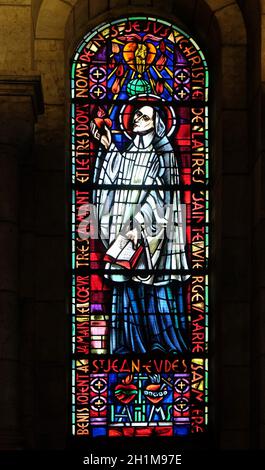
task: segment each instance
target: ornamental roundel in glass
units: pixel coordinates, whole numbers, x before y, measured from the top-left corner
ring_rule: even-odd
[[[158,19],[140,16],[124,18],[100,25],[86,36],[77,49],[73,59],[71,83],[72,168],[72,433],[77,436],[99,437],[185,436],[206,431],[208,418],[208,378],[207,349],[208,327],[208,260],[209,228],[208,205],[208,70],[204,56],[193,38],[168,22]]]

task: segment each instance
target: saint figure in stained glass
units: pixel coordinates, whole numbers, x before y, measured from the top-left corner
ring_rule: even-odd
[[[110,352],[114,354],[143,353],[154,351],[177,353],[187,351],[186,332],[186,320],[182,292],[182,284],[189,276],[180,273],[188,268],[185,250],[185,237],[183,229],[183,218],[179,191],[175,190],[179,178],[176,157],[166,133],[166,126],[161,115],[161,111],[153,105],[146,104],[133,111],[131,120],[132,140],[126,149],[120,152],[112,141],[111,131],[106,124],[100,130],[94,121],[91,126],[94,137],[100,141],[102,148],[98,154],[94,176],[98,189],[95,193],[95,203],[97,208],[101,238],[106,250],[105,276],[112,284],[112,311],[110,325]]]
[[[93,29],[82,40],[74,53],[71,83],[72,193],[72,267],[73,435],[93,437],[184,436],[206,432],[208,420],[208,311],[209,287],[208,276],[209,226],[208,67],[203,53],[191,35],[165,20],[146,16],[134,16],[116,19]]]

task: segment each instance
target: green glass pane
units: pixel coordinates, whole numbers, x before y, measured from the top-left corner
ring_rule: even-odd
[[[111,25],[108,23],[105,24],[101,27],[96,30],[95,33],[96,34],[99,32],[101,32],[105,30],[109,30]]]
[[[113,25],[121,23],[124,21],[126,21],[126,19],[122,18],[124,19],[119,19],[111,22],[111,25]]]
[[[148,18],[146,17],[142,17],[136,16],[138,17],[130,17],[129,20],[145,20]]]
[[[132,80],[128,83],[127,87],[127,91],[130,97],[136,96],[140,94],[142,94],[146,95],[151,94],[152,90],[150,85],[146,80],[139,78]]]
[[[206,88],[209,88],[209,73],[210,72],[206,71],[205,76],[205,84]]]
[[[161,20],[158,22],[168,26],[171,26],[171,24],[163,20]]]
[[[72,69],[71,72],[72,84],[72,88],[74,88],[74,82],[76,67],[76,63],[73,63]]]

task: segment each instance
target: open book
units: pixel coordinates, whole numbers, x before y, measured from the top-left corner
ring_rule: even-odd
[[[117,239],[113,243],[107,251],[104,257],[104,261],[108,261],[108,262],[116,264],[123,267],[127,269],[132,269],[134,268],[142,253],[144,248],[143,245],[141,245],[135,249],[131,240],[122,235],[118,235]]]

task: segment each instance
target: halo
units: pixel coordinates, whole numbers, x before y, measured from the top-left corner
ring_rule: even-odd
[[[154,102],[161,101],[165,103],[164,99],[156,95],[150,94],[146,95],[144,94],[140,94],[129,98],[129,102],[123,105],[120,112],[119,117],[119,121],[121,129],[124,133],[128,139],[132,140],[133,132],[129,131],[130,123],[130,119],[132,115],[132,111],[135,110],[136,104],[132,103],[132,102],[137,100],[137,106],[139,106],[139,101],[143,101],[152,103]],[[163,108],[166,113],[166,123],[165,121],[166,128],[166,132],[167,138],[171,136],[175,130],[177,124],[175,111],[171,105],[164,104]]]

